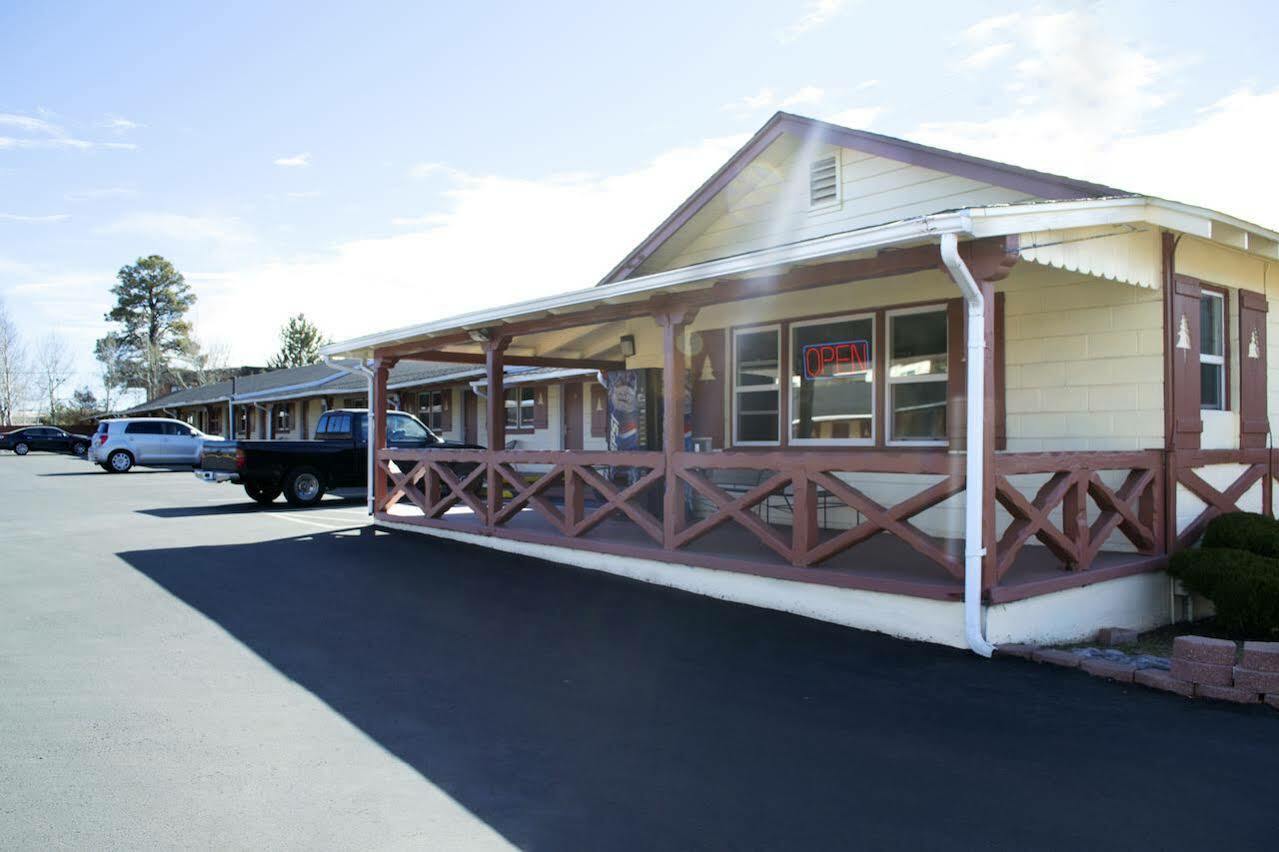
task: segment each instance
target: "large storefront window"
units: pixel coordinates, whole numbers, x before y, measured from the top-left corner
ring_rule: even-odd
[[[948,355],[948,318],[945,309],[930,308],[894,313],[888,316],[889,357],[888,370],[888,403],[891,414],[888,439],[893,442],[944,442],[947,437]]]
[[[791,376],[790,381],[790,440],[796,442],[843,442],[870,443],[874,437],[874,360],[875,356],[874,323],[871,316],[819,320],[792,324],[790,331]]]
[[[739,330],[734,333],[734,426],[735,442],[739,444],[771,444],[779,441],[780,391],[780,329],[775,327]]]

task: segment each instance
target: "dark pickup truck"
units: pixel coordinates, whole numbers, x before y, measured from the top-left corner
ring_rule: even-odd
[[[211,442],[204,445],[200,466],[194,471],[198,478],[210,483],[231,482],[241,484],[252,499],[264,505],[273,502],[282,492],[290,504],[302,507],[317,504],[326,492],[367,487],[368,415],[365,409],[338,409],[323,413],[317,424],[315,440],[250,440]],[[387,444],[392,448],[483,449],[474,445],[445,441],[412,416],[402,412],[387,412]]]

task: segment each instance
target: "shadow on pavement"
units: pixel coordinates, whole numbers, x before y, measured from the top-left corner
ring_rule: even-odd
[[[134,510],[139,514],[165,519],[274,512],[287,512],[291,513],[348,508],[358,508],[363,505],[362,501],[341,499],[325,500],[316,505],[308,507],[293,507],[281,498],[268,506],[261,505],[242,495],[242,502],[176,507],[163,507]]]
[[[37,476],[46,477],[106,476],[113,475],[105,471],[99,469],[95,470],[43,473]],[[115,474],[119,476],[132,476],[144,474],[158,474],[182,472],[182,469],[169,469],[155,468],[141,469],[135,468],[124,474]],[[190,472],[190,468],[186,468],[186,472]]]
[[[1016,660],[984,661],[964,652],[906,642],[471,546],[366,528],[362,533],[318,534],[252,544],[145,550],[120,554],[129,564],[214,621],[521,848],[566,849],[919,847],[948,848],[1141,847],[1157,841],[1180,847],[1257,848],[1273,839],[1273,772],[1279,761],[1279,721],[1270,710],[1202,704]]]

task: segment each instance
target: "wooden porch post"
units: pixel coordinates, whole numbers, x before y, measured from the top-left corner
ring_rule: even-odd
[[[665,550],[675,550],[675,538],[685,525],[685,508],[682,484],[676,472],[674,461],[675,454],[684,452],[685,420],[684,415],[685,359],[682,338],[684,328],[696,316],[696,311],[688,308],[677,308],[656,312],[654,318],[663,331],[663,450],[666,468],[663,513],[663,537]]]
[[[374,457],[372,474],[374,478],[374,511],[382,511],[387,495],[387,478],[377,457],[378,452],[386,447],[386,419],[388,374],[393,362],[388,359],[376,358],[374,362],[374,380],[368,415],[370,422],[368,431]]]
[[[505,449],[504,354],[511,341],[509,337],[490,338],[484,342],[487,387],[486,428],[487,434],[486,511],[485,527],[492,530],[493,521],[501,507],[502,483],[493,454]]]

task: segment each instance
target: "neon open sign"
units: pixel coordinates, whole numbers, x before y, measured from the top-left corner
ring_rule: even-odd
[[[809,344],[802,347],[802,353],[805,378],[812,380],[848,376],[867,371],[870,358],[870,346],[868,341],[862,340],[840,342]]]

